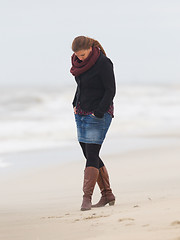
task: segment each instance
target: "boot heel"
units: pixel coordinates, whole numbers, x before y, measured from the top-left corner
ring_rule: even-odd
[[[110,202],[109,201],[109,206],[113,206],[115,204],[115,200],[114,200]]]

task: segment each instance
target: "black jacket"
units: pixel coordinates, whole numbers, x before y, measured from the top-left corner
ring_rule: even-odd
[[[88,70],[79,76],[75,77],[75,79],[77,83],[77,87],[75,95],[73,102],[73,107],[77,106],[78,102],[79,103],[82,110],[89,111],[93,111],[95,116],[101,118],[102,118],[109,108],[113,103],[113,99],[115,95],[115,80],[113,68],[113,65],[110,59],[105,56],[101,51],[98,59],[94,65]]]

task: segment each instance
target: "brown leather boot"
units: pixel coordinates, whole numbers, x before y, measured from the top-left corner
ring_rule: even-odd
[[[103,167],[99,169],[99,175],[97,181],[99,187],[102,195],[101,198],[97,204],[90,206],[93,207],[102,207],[109,203],[110,206],[115,204],[115,196],[114,196],[110,187],[109,178],[107,170],[105,166],[103,166]]]
[[[81,206],[81,211],[91,210],[91,204],[92,206],[91,200],[94,188],[97,181],[98,176],[99,172],[99,170],[97,168],[93,167],[86,167],[84,173],[84,177],[83,192],[84,192],[82,205]]]

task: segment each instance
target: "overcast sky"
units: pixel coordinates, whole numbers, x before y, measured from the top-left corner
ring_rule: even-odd
[[[70,75],[69,70],[71,64],[70,59],[72,54],[71,45],[74,38],[79,35],[84,35],[97,39],[102,45],[114,64],[116,80],[121,83],[180,83],[180,0],[91,0],[90,2],[83,0],[68,0],[64,1],[58,0],[1,0],[0,5],[0,86],[29,86],[33,85],[42,86],[60,86],[65,83],[70,84],[74,78]]]

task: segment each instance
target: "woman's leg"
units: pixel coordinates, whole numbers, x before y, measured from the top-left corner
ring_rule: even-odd
[[[90,167],[88,166],[94,167],[98,169],[99,169],[99,165],[103,165],[102,164],[104,165],[102,161],[99,156],[100,151],[101,147],[101,145],[99,144],[86,144],[86,154],[87,158],[86,167]]]
[[[86,159],[86,167],[84,171],[84,175],[83,192],[84,192],[82,205],[81,206],[81,210],[83,211],[90,210],[92,205],[91,200],[94,188],[98,178],[99,174],[99,166],[103,165],[103,163],[99,157],[99,153],[101,146],[102,145],[94,144],[88,144],[80,142],[80,145],[82,149],[84,155]]]
[[[106,205],[106,204],[113,205],[114,205],[115,201],[115,197],[110,186],[110,184],[108,172],[105,166],[104,166],[99,169],[99,173],[97,181],[97,183],[100,189],[102,195],[98,203],[94,205],[91,206],[94,207],[102,207]]]
[[[87,158],[86,155],[86,143],[80,142],[79,143],[81,147],[85,158]]]
[[[86,167],[90,166],[98,168],[98,169],[104,166],[104,164],[100,157],[99,158],[99,154],[101,147],[101,145],[99,144],[89,144],[81,142],[79,142],[82,149],[84,155],[86,159]]]
[[[100,200],[97,204],[90,206],[93,207],[102,207],[106,205],[106,204],[113,205],[114,205],[115,201],[115,197],[110,186],[110,184],[108,172],[102,161],[99,156],[100,150],[102,145],[98,144],[93,144],[81,143],[81,146],[83,150],[84,155],[86,158],[86,170],[98,169],[98,176],[96,179],[102,195]],[[95,182],[93,181],[92,192],[93,192]],[[93,177],[89,177],[89,182],[94,179],[93,178]],[[86,211],[86,207],[82,207],[85,209]]]

